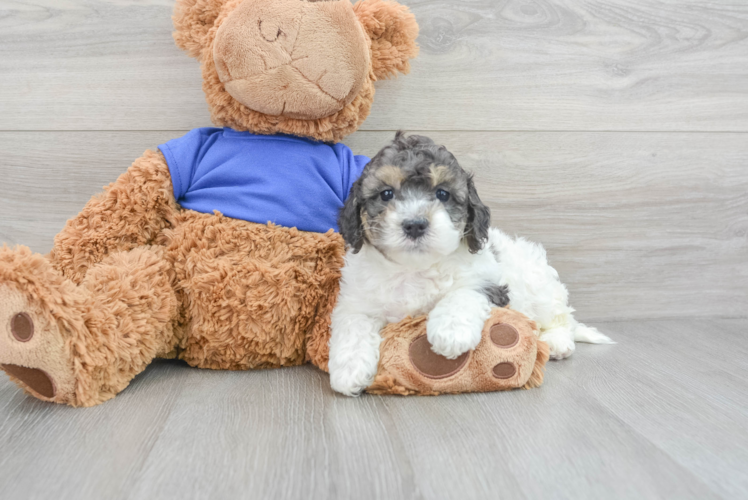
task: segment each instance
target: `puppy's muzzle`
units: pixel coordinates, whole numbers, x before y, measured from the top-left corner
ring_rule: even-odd
[[[403,222],[402,224],[403,230],[407,237],[413,239],[417,239],[424,235],[428,228],[430,222],[426,219],[411,219]]]

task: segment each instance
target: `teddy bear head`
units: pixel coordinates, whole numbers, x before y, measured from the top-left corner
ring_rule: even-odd
[[[418,27],[413,16],[406,7],[388,0],[362,0],[354,5],[348,0],[177,0],[173,18],[176,44],[201,62],[204,81],[203,86],[215,125],[262,134],[282,133],[308,137],[327,142],[336,142],[357,129],[368,115],[374,96],[373,81],[409,71],[409,62],[418,52],[416,41]]]

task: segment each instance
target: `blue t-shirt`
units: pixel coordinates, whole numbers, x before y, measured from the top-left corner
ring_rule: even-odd
[[[287,227],[296,227],[300,230],[325,233],[331,228],[337,231],[337,218],[353,184],[369,161],[366,156],[354,156],[350,149],[342,144],[332,145],[307,139],[283,135],[256,135],[227,128],[199,128],[159,146],[166,159],[172,179],[175,198],[182,207],[204,213],[212,213],[216,210],[229,217],[263,224],[270,222]]]

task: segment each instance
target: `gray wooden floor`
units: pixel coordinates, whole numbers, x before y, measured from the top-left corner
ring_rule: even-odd
[[[161,362],[151,367],[117,398],[98,407],[83,410],[49,405],[24,396],[6,379],[0,385],[0,498],[110,499],[139,498],[397,499],[402,498],[568,498],[572,499],[653,498],[745,498],[748,491],[748,348],[745,341],[748,319],[607,322],[596,324],[620,342],[614,346],[581,346],[572,359],[549,364],[546,384],[538,390],[488,394],[413,398],[369,396],[353,399],[332,394],[326,375],[312,367],[250,372],[220,372],[197,370],[175,362]]]
[[[421,25],[421,53],[408,77],[379,83],[371,117],[346,142],[356,153],[373,154],[399,129],[424,133],[447,145],[475,176],[482,196],[492,208],[494,225],[542,242],[568,288],[579,319],[601,328],[620,343],[613,346],[581,346],[570,360],[549,364],[545,386],[533,391],[429,398],[337,397],[330,390],[327,376],[311,367],[240,373],[199,371],[171,361],[154,364],[116,399],[90,410],[53,406],[26,397],[0,374],[0,498],[428,498],[748,498],[748,44],[748,3],[731,0],[406,0]],[[198,64],[179,51],[171,40],[171,0],[0,0],[0,243],[23,244],[46,253],[62,224],[145,150],[209,122]]]

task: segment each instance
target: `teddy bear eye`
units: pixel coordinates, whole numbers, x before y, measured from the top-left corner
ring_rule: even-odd
[[[380,193],[380,196],[383,202],[384,200],[385,202],[390,200],[394,197],[394,193],[392,189],[386,189]]]
[[[436,198],[443,202],[447,202],[449,200],[450,194],[450,193],[443,189],[437,189],[436,192]]]

